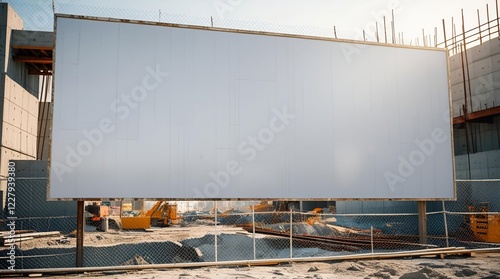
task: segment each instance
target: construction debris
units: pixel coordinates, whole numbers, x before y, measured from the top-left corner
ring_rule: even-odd
[[[29,240],[36,238],[46,237],[51,236],[56,236],[62,234],[58,231],[42,232],[27,232],[25,233],[21,232],[17,232],[14,234],[10,234],[10,232],[9,232],[3,231],[5,232],[0,232],[0,245],[3,246],[8,246],[12,244],[12,243],[16,243]]]

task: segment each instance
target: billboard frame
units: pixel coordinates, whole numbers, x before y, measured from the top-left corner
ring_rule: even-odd
[[[247,198],[168,198],[168,200],[179,201],[201,200],[210,201],[247,201],[262,200],[285,201],[390,201],[455,201],[457,197],[454,148],[453,134],[452,107],[452,100],[450,82],[449,50],[444,48],[420,46],[399,45],[395,44],[332,38],[315,36],[279,33],[268,32],[215,27],[147,21],[90,16],[73,15],[56,13],[54,16],[54,39],[53,62],[53,77],[57,74],[56,63],[56,57],[57,47],[56,43],[57,29],[57,19],[64,18],[104,22],[122,23],[166,27],[223,32],[266,36],[292,38],[342,43],[349,44],[378,46],[409,49],[423,50],[442,51],[446,53],[447,82],[450,128],[451,155],[453,186],[453,198],[302,198],[298,199],[280,198],[269,198],[265,199]],[[49,144],[49,149],[47,187],[47,200],[58,201],[116,201],[131,200],[131,198],[101,198],[97,197],[81,198],[50,198],[50,179],[52,155],[52,139]],[[50,106],[51,113],[54,114],[55,77],[52,80],[52,93],[53,99]],[[148,200],[152,200],[152,198],[133,198],[134,201]],[[53,122],[50,122],[49,127],[50,131],[53,132]]]

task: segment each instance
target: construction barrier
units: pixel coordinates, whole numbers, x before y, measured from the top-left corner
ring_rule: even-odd
[[[402,201],[392,207],[386,204],[383,210],[372,201],[343,201],[345,207],[356,213],[336,212],[329,208],[307,212],[297,210],[275,211],[272,202],[248,201],[205,201],[171,202],[178,209],[176,222],[157,227],[146,224],[146,228],[123,229],[120,214],[130,220],[137,219],[144,223],[145,218],[139,211],[148,209],[158,201],[106,201],[99,203],[111,209],[107,213],[105,226],[93,219],[93,214],[86,212],[86,222],[84,236],[83,267],[146,265],[199,262],[203,263],[304,258],[319,259],[333,256],[378,253],[397,253],[449,247],[482,248],[500,247],[499,233],[500,205],[500,180],[483,180],[478,181],[457,181],[457,201],[437,201],[427,202],[427,240],[422,242],[418,234],[418,218],[415,201]],[[0,242],[0,269],[37,269],[74,267],[76,262],[76,201],[45,201],[46,178],[17,178],[15,186],[15,205],[7,199],[1,225]],[[401,212],[386,213],[397,209]]]

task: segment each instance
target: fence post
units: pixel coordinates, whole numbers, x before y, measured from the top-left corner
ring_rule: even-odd
[[[292,209],[290,209],[290,236],[289,240],[290,250],[290,258],[293,258],[293,240],[292,236],[293,234],[293,230],[292,226],[293,224],[293,220]]]
[[[214,224],[215,229],[214,238],[214,248],[215,262],[218,262],[218,251],[217,226],[217,201],[214,201],[214,217],[215,221]]]
[[[372,254],[374,254],[374,250],[373,235],[373,226],[371,226],[371,250]]]
[[[255,221],[254,206],[255,206],[253,201],[252,204],[252,229],[253,247],[253,258],[255,261],[256,257],[256,248],[255,231]]]
[[[444,222],[445,235],[446,243],[446,247],[449,247],[449,239],[447,223],[447,219],[444,199],[442,202],[442,206]]]

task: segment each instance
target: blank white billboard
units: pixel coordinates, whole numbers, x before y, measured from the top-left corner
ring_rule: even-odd
[[[56,19],[56,37],[52,141],[51,145],[49,199],[133,198],[206,199],[450,199],[455,197],[450,118],[450,105],[446,50],[398,47],[347,41],[196,27],[124,22],[117,20],[78,18],[60,15]]]

